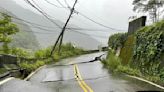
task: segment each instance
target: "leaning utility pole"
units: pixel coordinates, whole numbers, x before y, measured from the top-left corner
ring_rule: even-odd
[[[67,25],[74,11],[75,6],[77,2],[77,0],[75,0],[75,4],[74,2],[72,9],[70,10],[70,14],[65,24],[62,29],[62,30],[55,43],[50,54],[50,56],[52,56],[59,41],[60,39],[59,48],[59,52],[60,52],[63,39],[63,36]]]

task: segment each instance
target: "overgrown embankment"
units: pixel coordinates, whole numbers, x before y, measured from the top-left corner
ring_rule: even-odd
[[[117,34],[110,36],[109,41],[109,47],[113,50],[109,50],[107,60],[106,60],[103,62],[105,66],[109,69],[114,72],[119,72],[137,76],[144,78],[153,82],[155,82],[164,86],[164,21],[162,21],[149,26],[147,26],[142,28],[133,34],[129,35],[127,35],[124,33]],[[117,53],[119,48],[121,48],[119,56],[116,56]],[[121,40],[124,39],[126,40]]]

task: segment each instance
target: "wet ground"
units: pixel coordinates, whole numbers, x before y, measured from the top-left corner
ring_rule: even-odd
[[[80,57],[66,59],[61,62],[57,64],[51,65],[49,65],[43,68],[34,75],[27,81],[16,79],[11,80],[4,84],[0,86],[0,92],[126,92],[147,91],[152,91],[150,90],[162,91],[162,90],[155,87],[146,83],[130,78],[123,76],[114,76],[107,71],[107,70],[103,68],[103,66],[100,61],[96,61],[91,63],[79,63],[82,62],[87,62],[94,59],[97,56],[104,54],[104,52],[99,52],[101,53],[97,53],[79,56]],[[63,66],[57,66],[59,65],[65,65]]]

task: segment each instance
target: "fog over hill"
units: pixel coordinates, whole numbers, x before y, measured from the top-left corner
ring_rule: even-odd
[[[2,7],[6,9],[8,11],[12,13],[17,17],[35,24],[34,24],[31,24],[25,23],[29,25],[30,29],[32,29],[32,30],[36,36],[37,39],[39,43],[42,48],[52,45],[55,43],[56,39],[59,34],[61,30],[51,22],[43,16],[35,13],[16,4],[14,1],[10,0],[0,0],[0,7]],[[98,46],[102,44],[101,43],[93,38],[89,35],[83,33],[70,30],[66,30],[64,37],[64,43],[66,43],[70,42],[76,46],[81,47],[85,49],[97,49]],[[64,24],[64,23],[58,20],[53,20],[61,26],[65,25]],[[68,25],[68,27],[78,27],[75,25]],[[40,24],[38,25],[34,25],[36,24]],[[25,31],[27,31],[26,29]]]
[[[12,35],[12,41],[9,45],[12,47],[17,47],[27,49],[36,50],[40,48],[39,44],[34,33],[32,31],[30,27],[26,24],[19,20],[13,19],[12,18],[12,22],[16,24],[19,29],[19,32],[14,35]],[[7,13],[7,14],[16,18],[16,16],[12,14],[13,13],[7,11],[4,9],[0,8],[0,12]]]

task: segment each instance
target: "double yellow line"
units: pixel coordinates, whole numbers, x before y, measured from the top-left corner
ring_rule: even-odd
[[[83,90],[85,92],[93,92],[93,91],[86,83],[81,76],[81,74],[80,74],[78,66],[75,64],[74,67],[74,74],[75,78],[80,86]]]

